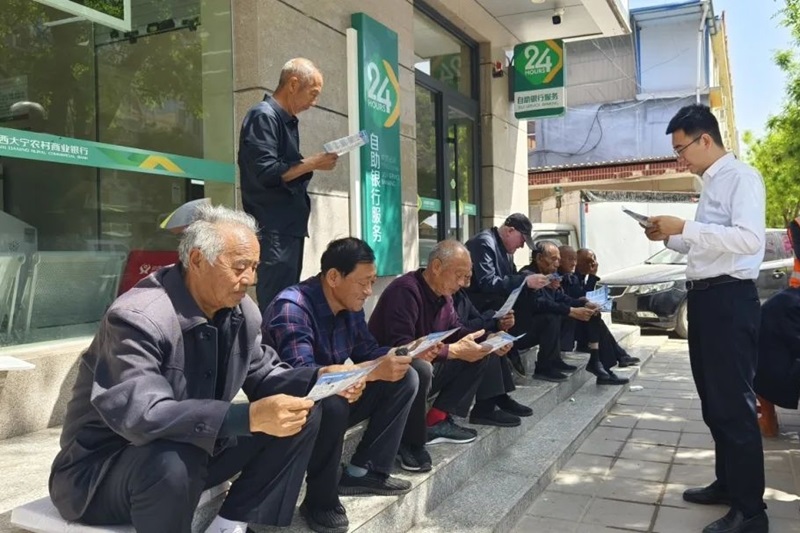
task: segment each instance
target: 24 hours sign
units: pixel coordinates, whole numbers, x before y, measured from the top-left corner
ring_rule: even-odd
[[[515,118],[520,119],[533,119],[562,116],[566,110],[565,79],[564,73],[565,57],[562,39],[519,44],[514,49],[514,98]]]
[[[403,251],[402,234],[400,145],[400,90],[398,78],[398,38],[395,32],[363,13],[352,14],[351,23],[358,33],[359,104],[360,129],[368,133],[368,144],[360,151],[361,165],[361,204],[362,238],[374,249],[378,276],[385,276],[403,273],[402,256]]]

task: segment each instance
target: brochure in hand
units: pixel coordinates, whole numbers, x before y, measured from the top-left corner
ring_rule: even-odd
[[[501,308],[492,316],[496,319],[500,318],[506,315],[511,311],[527,281],[523,280],[519,287],[518,287],[511,292],[508,298]]]
[[[625,213],[631,217],[635,220],[641,225],[645,227],[649,227],[652,225],[648,221],[649,217],[632,211],[628,209],[623,207],[622,209],[624,213]]]
[[[368,365],[361,367],[355,367],[350,371],[330,373],[319,376],[314,386],[306,397],[315,402],[328,397],[339,393],[354,385],[374,370],[381,362],[375,361]]]
[[[506,332],[501,332],[496,335],[489,337],[481,343],[481,347],[491,347],[492,351],[495,351],[525,336],[525,333],[518,336],[514,336]]]
[[[611,312],[613,301],[610,299],[608,286],[603,285],[595,290],[586,293],[586,298],[591,302],[599,306],[601,311],[606,312]]]
[[[445,331],[431,333],[422,338],[421,342],[411,351],[407,354],[414,357],[426,351],[456,332],[458,328]]]
[[[334,140],[324,144],[323,148],[326,153],[336,153],[340,156],[358,148],[366,144],[368,140],[368,136],[366,130],[361,130],[358,133]]]

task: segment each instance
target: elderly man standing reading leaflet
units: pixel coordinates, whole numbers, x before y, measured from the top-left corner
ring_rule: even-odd
[[[646,234],[651,241],[663,240],[668,248],[687,254],[688,338],[692,372],[701,402],[703,417],[715,440],[716,480],[707,487],[686,490],[683,496],[686,501],[703,504],[730,504],[730,510],[724,517],[706,526],[703,533],[760,533],[769,531],[763,498],[765,487],[763,448],[757,418],[753,382],[757,361],[760,306],[755,284],[765,249],[765,191],[763,180],[756,170],[738,160],[724,149],[717,120],[706,105],[690,105],[679,110],[667,127],[676,156],[694,173],[702,176],[704,184],[694,222],[670,216],[659,216],[648,218]]]
[[[251,108],[246,115],[241,128],[238,157],[243,209],[255,217],[261,228],[260,244],[261,253],[256,290],[259,308],[263,312],[272,299],[283,289],[299,282],[302,269],[304,241],[308,234],[308,223],[311,205],[307,190],[315,170],[333,170],[337,161],[337,154],[321,152],[306,158],[301,155],[297,115],[315,106],[323,86],[323,77],[315,65],[307,59],[296,58],[286,62],[281,71],[278,86],[273,94]]]
[[[100,329],[81,360],[61,436],[61,450],[53,462],[49,486],[52,501],[65,519],[92,525],[132,524],[136,531],[151,533],[190,533],[193,513],[203,490],[239,474],[207,533],[245,533],[249,524],[289,525],[322,417],[311,401],[305,398],[319,373],[354,367],[293,368],[281,363],[275,351],[261,344],[260,313],[246,292],[253,282],[259,255],[255,221],[247,214],[205,204],[182,235],[179,247],[180,263],[151,274],[114,302],[101,322]],[[241,388],[252,403],[230,403]],[[361,392],[351,389],[344,392],[354,402]]]

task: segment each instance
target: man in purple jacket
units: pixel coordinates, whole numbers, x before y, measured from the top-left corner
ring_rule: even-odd
[[[483,330],[473,331],[463,327],[453,306],[452,295],[466,285],[472,271],[470,256],[463,244],[451,239],[437,244],[430,253],[427,267],[404,275],[396,279],[384,290],[369,321],[369,329],[381,345],[402,346],[430,333],[457,329],[431,364],[421,358],[415,358],[412,364],[420,379],[419,391],[412,406],[401,450],[405,452],[409,461],[419,460],[428,455],[424,448],[426,443],[433,444],[444,442],[465,443],[475,440],[477,432],[453,422],[452,415],[466,417],[482,379],[491,348],[476,344],[475,340],[485,334]],[[431,409],[426,413],[427,395],[438,393]]]

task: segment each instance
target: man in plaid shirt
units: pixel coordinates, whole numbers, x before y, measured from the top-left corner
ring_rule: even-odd
[[[348,521],[345,510],[338,498],[336,483],[345,430],[368,418],[368,426],[350,462],[345,468],[338,486],[338,494],[347,495],[375,494],[382,495],[404,494],[412,485],[407,481],[390,476],[413,400],[417,393],[419,381],[416,371],[411,368],[412,356],[396,354],[397,348],[380,347],[367,327],[363,310],[364,301],[371,295],[376,276],[374,252],[365,242],[355,238],[345,238],[331,242],[321,258],[321,273],[281,292],[265,310],[262,325],[264,342],[276,350],[282,360],[295,367],[315,367],[341,364],[349,359],[358,365],[380,359],[381,364],[367,376],[368,383],[361,398],[352,404],[340,396],[328,397],[321,402],[323,413],[319,434],[308,468],[306,497],[299,510],[313,530],[326,532],[347,531]]]

